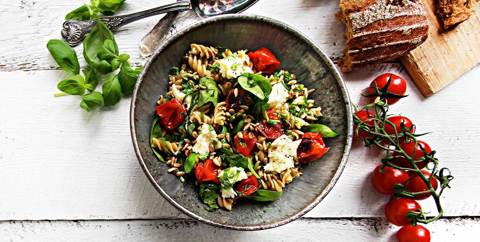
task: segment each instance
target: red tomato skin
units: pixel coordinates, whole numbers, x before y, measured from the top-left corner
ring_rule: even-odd
[[[377,192],[387,195],[390,195],[394,193],[394,188],[396,184],[405,184],[409,179],[409,174],[405,171],[390,167],[381,165],[378,165],[372,173],[371,178],[373,186]]]
[[[375,78],[367,89],[367,96],[374,98],[378,97],[375,91],[375,87],[381,90],[385,87],[389,80],[391,80],[389,85],[387,89],[387,93],[383,94],[384,96],[388,93],[397,95],[401,96],[405,95],[407,88],[406,80],[401,77],[391,73],[385,73]],[[400,98],[389,97],[385,99],[389,105],[394,104],[400,100]]]
[[[265,48],[261,48],[253,52],[249,52],[248,55],[253,64],[255,69],[258,71],[265,72],[263,73],[271,74],[280,68],[280,62],[276,57],[269,49]]]
[[[273,108],[271,108],[267,110],[267,115],[270,120],[279,120],[278,116],[275,109]]]
[[[402,129],[402,123],[406,129],[411,133],[415,132],[414,131],[414,127],[413,122],[408,118],[403,116],[397,115],[399,116],[392,116],[386,119],[389,121],[393,123],[393,125],[386,123],[384,128],[387,134],[393,135],[397,133],[397,134],[401,133]]]
[[[409,211],[416,212],[421,211],[421,207],[414,199],[406,198],[393,198],[385,205],[385,215],[388,221],[393,224],[398,226],[402,226],[406,225],[411,224],[407,216]]]
[[[423,148],[427,154],[431,153],[432,151],[431,147],[426,142],[421,140],[417,140],[417,146],[413,141],[407,142],[403,141],[400,141],[400,147],[404,150],[406,154],[412,157],[415,161],[419,161],[424,155],[422,148],[423,146]],[[393,159],[392,163],[397,164],[396,165],[409,168],[413,168],[407,159],[402,158],[398,158],[394,160]],[[416,164],[419,169],[423,169],[426,165],[426,163],[424,162],[417,162]]]
[[[217,177],[219,172],[219,168],[215,165],[211,159],[208,159],[204,162],[200,162],[196,164],[194,170],[195,176],[197,181],[201,183],[206,182],[212,182],[217,184],[221,184]]]
[[[357,118],[366,124],[370,128],[374,126],[374,112],[370,110],[362,109],[364,110],[357,111],[355,115],[357,116]],[[367,132],[363,130],[359,129],[358,132],[355,132],[355,136],[359,139],[364,139],[369,138],[372,136]],[[354,125],[354,130],[357,130],[357,124]]]
[[[325,144],[322,137],[319,133],[308,132],[304,133],[304,134],[301,142],[297,149],[297,155],[299,162],[303,164],[307,164],[311,162],[319,159],[327,153],[329,149]]]
[[[416,174],[414,174],[408,182],[406,186],[406,189],[410,192],[420,192],[427,191],[429,190],[427,186],[421,178],[421,177]],[[417,200],[422,200],[427,198],[431,196],[431,193],[428,193],[424,194],[420,194],[415,196],[416,201]],[[432,177],[430,181],[431,184],[435,191],[438,187],[438,182],[436,178]],[[431,173],[425,170],[422,170],[422,172],[427,178],[427,179],[431,177]]]
[[[234,144],[237,151],[239,153],[247,157],[251,157],[252,153],[256,147],[257,138],[253,135],[252,134],[245,131],[243,131],[242,134],[242,138],[240,138],[237,134],[234,138]]]
[[[240,182],[236,187],[236,189],[235,189],[240,196],[249,196],[258,190],[259,186],[258,180],[254,175],[250,176],[246,179]]]
[[[401,228],[396,234],[396,236],[399,242],[429,242],[431,241],[430,232],[428,229],[421,225],[415,225],[417,226],[410,225],[406,225]]]
[[[184,122],[187,110],[180,101],[174,98],[169,101],[163,104],[158,105],[156,108],[156,114],[161,118],[160,122],[164,128],[171,131],[176,129],[180,125]]]
[[[284,134],[281,123],[279,122],[273,125],[268,124],[267,121],[263,120],[257,125],[257,129],[260,133],[262,135],[268,140],[274,140],[281,136],[283,134]]]

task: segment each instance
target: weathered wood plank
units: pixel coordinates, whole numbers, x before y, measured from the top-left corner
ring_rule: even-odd
[[[138,164],[132,148],[128,125],[129,100],[125,99],[115,108],[94,113],[84,113],[78,106],[79,98],[73,97],[54,98],[55,84],[62,76],[61,71],[39,71],[27,72],[18,71],[14,72],[0,72],[0,118],[0,216],[0,220],[77,219],[165,218],[179,216],[179,212],[161,198],[148,182]],[[418,132],[433,131],[426,139],[438,152],[438,156],[444,164],[452,169],[456,176],[451,190],[446,192],[445,205],[447,215],[480,215],[480,196],[471,196],[466,190],[480,186],[479,176],[480,164],[474,161],[480,154],[478,138],[480,134],[480,112],[476,111],[478,107],[477,91],[479,87],[480,69],[471,72],[440,94],[424,100],[410,82],[410,97],[392,107],[392,111],[410,116],[418,126]],[[321,204],[309,213],[307,217],[373,217],[382,215],[382,206],[387,199],[375,193],[370,186],[367,176],[379,159],[376,151],[370,151],[356,144],[346,169],[334,189]],[[366,68],[346,77],[353,102],[358,102],[360,90],[366,86],[376,73],[388,70],[405,74],[398,66],[385,65],[370,69]]]
[[[84,2],[79,0],[75,1],[51,0],[28,0],[16,1],[0,0],[2,20],[0,42],[5,44],[0,45],[0,71],[29,70],[42,70],[55,68],[55,64],[49,56],[46,46],[47,41],[52,38],[60,38],[60,28],[65,14]],[[261,1],[250,9],[246,13],[266,15],[287,22],[312,38],[322,49],[326,50],[329,55],[340,56],[343,41],[342,26],[334,17],[338,4],[336,0],[320,1],[286,0],[277,0],[275,1]],[[158,21],[161,17],[152,17],[126,26],[116,33],[116,37],[120,51],[130,54],[135,62],[143,62],[139,54],[139,44],[141,39]],[[159,0],[155,1],[143,0],[128,1],[121,13],[127,13],[157,6],[175,1],[172,0]],[[82,47],[77,47],[77,51],[80,55]]]
[[[139,220],[127,221],[24,221],[4,222],[0,223],[0,233],[4,241],[105,241],[204,241],[208,242],[215,241],[263,241],[267,242],[288,241],[369,241],[396,241],[395,234],[399,228],[388,224],[382,219],[370,218],[372,219],[301,219],[279,228],[261,231],[249,232],[234,231],[216,228],[191,220],[157,220],[143,221]],[[479,219],[468,218],[470,219],[449,219],[441,220],[427,226],[431,230],[432,241],[440,242],[459,241],[471,241],[480,227]]]

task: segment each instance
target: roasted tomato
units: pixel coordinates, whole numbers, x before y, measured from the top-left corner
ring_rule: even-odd
[[[379,165],[373,172],[371,177],[372,179],[372,183],[375,189],[380,193],[384,194],[389,195],[393,194],[395,189],[395,185],[400,184],[405,184],[409,179],[409,174],[405,171],[394,168],[388,166]]]
[[[226,105],[227,111],[231,109],[235,110],[236,111],[240,110],[242,105],[249,106],[251,106],[253,102],[252,98],[249,96],[247,92],[242,89],[238,88],[229,91],[226,98]]]
[[[400,143],[400,147],[405,151],[407,155],[411,156],[416,162],[417,167],[420,169],[424,168],[426,166],[426,162],[420,160],[424,157],[425,153],[430,154],[432,151],[430,147],[426,142],[419,140],[417,140],[417,144],[413,141],[406,142],[402,140]],[[409,168],[413,168],[406,158],[397,158],[392,161],[392,163],[398,166]]]
[[[167,102],[163,104],[158,105],[156,109],[156,114],[160,117],[162,126],[168,130],[174,130],[180,125],[184,122],[187,111],[185,107],[183,106],[181,102],[174,98]]]
[[[391,105],[397,102],[402,98],[405,97],[407,86],[405,79],[394,74],[390,73],[386,73],[381,75],[374,79],[365,93],[365,96],[375,98],[379,96],[383,99],[387,101],[387,103]]]
[[[248,196],[252,194],[258,190],[259,186],[259,184],[257,178],[254,176],[249,176],[248,178],[240,182],[236,187],[236,192],[241,196]]]
[[[274,140],[281,136],[284,132],[283,130],[280,122],[276,122],[275,124],[269,124],[267,121],[263,120],[257,126],[257,130],[268,140]]]
[[[410,224],[413,222],[408,216],[409,212],[421,212],[421,207],[415,200],[408,198],[393,198],[385,205],[385,215],[388,221],[393,224],[398,226],[402,226]]]
[[[403,116],[397,115],[399,116],[392,116],[386,119],[393,124],[387,123],[385,125],[385,132],[391,135],[397,134],[401,133],[403,129],[402,128],[406,129],[409,133],[413,133],[414,131],[414,126],[412,122],[409,118]]]
[[[358,119],[364,123],[365,123],[368,128],[372,128],[374,125],[374,115],[373,111],[364,109],[359,111],[354,115],[358,118]],[[358,133],[357,130],[358,125],[356,124],[355,123],[354,128],[356,137],[360,138],[358,139],[363,139],[370,138],[371,136],[369,133],[363,130],[358,128]]]
[[[320,159],[329,149],[325,144],[320,133],[306,132],[304,134],[301,142],[297,149],[297,156],[300,163],[305,164],[309,163],[316,160]]]
[[[421,178],[421,177],[416,174],[412,176],[412,177],[409,181],[406,186],[406,189],[410,192],[416,193],[419,192],[424,192],[429,191],[428,187],[425,183]],[[425,170],[422,170],[422,172],[429,181],[433,189],[436,190],[438,186],[438,182],[436,178],[435,177],[431,177],[431,173]],[[430,192],[422,194],[415,195],[415,199],[419,200],[424,199],[425,199],[431,196]]]
[[[257,50],[252,52],[249,52],[248,55],[253,64],[255,69],[258,71],[265,72],[263,73],[271,74],[280,68],[280,62],[271,51],[266,48],[261,48]]]
[[[194,170],[195,176],[197,181],[201,183],[206,182],[212,182],[217,184],[221,184],[220,183],[217,177],[219,172],[219,167],[218,167],[214,164],[212,159],[208,159],[204,162],[200,162],[196,164]]]
[[[234,142],[235,148],[237,152],[249,158],[256,147],[257,138],[251,133],[244,131],[242,132],[237,134],[234,138]]]
[[[269,120],[279,120],[277,113],[277,111],[273,108],[271,108],[267,110],[267,115]]]
[[[403,226],[397,233],[396,236],[399,242],[430,242],[431,238],[430,237],[430,232],[428,229],[421,225],[415,225],[417,226],[409,225],[405,225],[407,226]]]

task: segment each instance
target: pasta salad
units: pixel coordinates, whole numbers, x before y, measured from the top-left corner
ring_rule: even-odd
[[[285,187],[301,174],[300,166],[320,159],[329,149],[325,144],[323,139],[337,137],[335,131],[321,123],[322,117],[321,110],[309,96],[315,90],[307,88],[296,80],[295,75],[285,70],[281,70],[281,63],[270,50],[263,48],[253,51],[240,50],[236,51],[197,44],[191,44],[181,67],[173,67],[169,72],[169,88],[167,93],[158,99],[151,131],[151,144],[153,152],[158,159],[168,165],[168,172],[174,174],[183,182],[187,179],[193,179],[197,185],[199,197],[209,211],[221,208],[231,210],[234,203],[241,199],[263,202],[271,202],[280,198]]]

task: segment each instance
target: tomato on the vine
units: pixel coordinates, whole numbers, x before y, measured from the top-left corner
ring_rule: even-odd
[[[366,109],[364,109],[357,111],[355,114],[358,119],[364,123],[368,128],[372,128],[374,125],[374,112],[370,110]],[[371,137],[371,135],[367,132],[359,128],[358,127],[358,132],[355,132],[355,134],[358,138],[363,139]],[[356,123],[354,126],[355,131],[356,130],[357,130],[358,125]]]
[[[237,152],[249,158],[256,147],[257,138],[252,134],[246,131],[242,131],[240,136],[238,133],[234,138],[234,145]]]
[[[407,86],[405,79],[401,77],[391,73],[385,73],[375,78],[367,89],[365,95],[365,96],[373,98],[380,97],[386,100],[389,105],[391,105],[397,102],[402,98],[405,97]]]
[[[413,133],[414,131],[414,126],[412,121],[408,118],[404,116],[398,115],[396,116],[392,116],[387,118],[388,121],[392,123],[393,124],[387,123],[385,123],[385,127],[384,128],[386,133],[390,135],[399,134],[402,132],[402,127],[408,131],[409,133]]]
[[[405,225],[407,226],[403,226],[397,233],[396,236],[399,242],[430,242],[430,233],[428,229],[421,225],[415,225],[417,226],[409,225]]]
[[[254,175],[250,176],[246,179],[240,182],[236,187],[236,189],[235,189],[240,196],[249,196],[258,190],[259,186],[258,180]]]
[[[425,153],[429,155],[432,151],[431,147],[424,141],[420,140],[417,140],[417,145],[413,140],[407,141],[401,140],[400,142],[400,146],[408,156],[409,156],[415,161],[418,168],[421,169],[425,167],[427,162],[423,161],[419,161],[424,157]],[[402,157],[403,158],[397,158],[392,161],[393,164],[403,167],[409,168],[413,168],[411,164],[410,164],[408,160]]]
[[[373,186],[378,192],[383,194],[390,195],[394,193],[395,189],[395,185],[400,184],[405,184],[409,179],[409,174],[405,171],[390,167],[389,166],[379,165],[373,172],[371,177]]]
[[[385,205],[385,215],[388,221],[393,224],[400,226],[411,224],[413,221],[408,217],[409,212],[420,212],[421,208],[420,204],[413,199],[407,198],[393,198]]]
[[[428,187],[418,174],[414,174],[408,182],[406,186],[406,189],[410,192],[416,193],[417,192],[422,192],[429,191]],[[433,189],[436,190],[438,187],[438,183],[437,179],[433,176],[432,177],[431,173],[425,170],[422,170],[422,172],[427,179],[429,179],[429,181]],[[420,200],[425,199],[431,196],[430,192],[423,194],[419,194],[415,196],[415,199]]]

